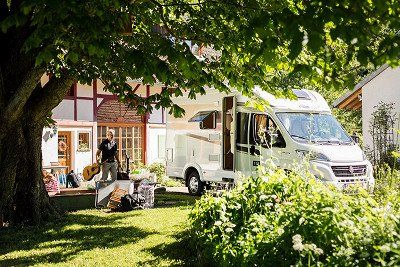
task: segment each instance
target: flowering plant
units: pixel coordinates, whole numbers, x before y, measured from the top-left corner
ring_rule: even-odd
[[[202,256],[211,255],[214,264],[225,266],[319,266],[323,265],[336,266],[400,265],[400,223],[400,210],[381,205],[371,196],[361,189],[357,195],[347,195],[333,187],[328,186],[318,181],[300,165],[299,170],[289,173],[269,167],[261,168],[258,177],[249,177],[235,187],[232,191],[226,192],[220,197],[205,195],[197,203],[190,215],[192,229]]]

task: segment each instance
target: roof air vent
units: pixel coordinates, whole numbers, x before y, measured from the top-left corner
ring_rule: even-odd
[[[295,95],[296,95],[299,100],[311,100],[311,99],[308,93],[305,91],[297,89],[294,89],[292,90]]]

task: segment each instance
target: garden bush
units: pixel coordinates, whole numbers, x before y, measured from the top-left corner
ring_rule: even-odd
[[[375,198],[381,205],[386,205],[393,206],[393,208],[400,209],[400,170],[392,169],[389,165],[385,164],[377,167],[374,173],[375,181],[375,188],[374,192]]]
[[[183,181],[178,180],[176,179],[172,179],[166,176],[166,168],[165,163],[155,162],[149,165],[145,165],[141,163],[132,167],[132,170],[145,170],[152,173],[155,173],[157,183],[163,186],[172,187],[176,187],[183,186]]]
[[[191,226],[198,248],[201,261],[221,266],[324,266],[355,266],[378,265],[395,266],[400,264],[400,216],[399,211],[387,206],[380,206],[376,200],[361,188],[356,195],[349,195],[317,181],[310,174],[294,172],[288,174],[280,170],[272,170],[260,173],[259,177],[247,178],[233,190],[225,193],[220,197],[205,195],[196,204],[190,215]]]

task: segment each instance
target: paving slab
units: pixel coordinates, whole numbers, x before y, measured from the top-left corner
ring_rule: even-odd
[[[169,192],[173,192],[182,193],[189,194],[188,192],[188,188],[186,187],[166,187],[166,191]]]

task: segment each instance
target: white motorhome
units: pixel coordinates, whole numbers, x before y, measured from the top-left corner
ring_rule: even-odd
[[[269,102],[269,107],[262,111],[245,104],[250,99],[237,92],[227,94],[212,90],[207,91],[207,94],[192,100],[185,96],[172,100],[186,110],[182,118],[175,118],[171,115],[167,116],[166,152],[167,176],[184,179],[191,194],[201,194],[206,184],[214,182],[231,182],[238,178],[240,172],[246,176],[254,175],[259,164],[273,154],[277,166],[289,170],[293,163],[305,157],[309,158],[311,163],[310,171],[319,179],[327,183],[331,183],[340,188],[345,188],[352,184],[360,184],[369,189],[373,189],[374,183],[372,167],[363,152],[332,115],[329,106],[323,97],[316,92],[308,90],[292,90],[298,100],[279,99],[268,93],[256,88],[253,93],[257,98]]]

